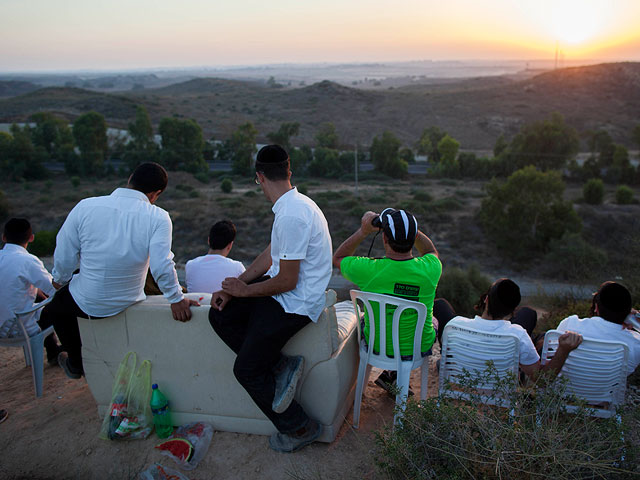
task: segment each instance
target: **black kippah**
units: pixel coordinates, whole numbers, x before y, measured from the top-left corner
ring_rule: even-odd
[[[496,293],[497,297],[502,304],[510,310],[514,310],[519,304],[521,300],[521,294],[518,285],[510,279],[502,279],[496,286]]]
[[[276,164],[283,163],[289,160],[289,156],[285,150],[281,146],[277,145],[266,145],[260,149],[257,155],[256,159],[256,163],[269,164]]]
[[[601,287],[599,293],[601,304],[609,310],[616,313],[621,312],[627,313],[631,308],[632,299],[628,290],[622,285],[615,282],[606,282]]]

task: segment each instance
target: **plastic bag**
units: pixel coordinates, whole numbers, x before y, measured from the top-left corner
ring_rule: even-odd
[[[178,471],[161,465],[156,463],[151,466],[139,474],[139,480],[190,480],[185,475]]]
[[[213,434],[213,428],[211,424],[203,422],[197,422],[195,423],[187,424],[179,427],[170,438],[182,438],[188,440],[191,444],[194,450],[190,460],[184,461],[175,456],[168,451],[161,451],[161,454],[168,456],[174,460],[181,469],[188,470],[192,470],[196,468],[198,464],[206,454],[208,450]]]
[[[151,387],[151,363],[147,360],[143,361],[136,372],[137,356],[135,352],[128,352],[123,359],[118,369],[113,387],[111,405],[104,418],[99,437],[103,439],[117,440],[126,439],[140,439],[145,438],[151,433],[153,426],[150,407]]]

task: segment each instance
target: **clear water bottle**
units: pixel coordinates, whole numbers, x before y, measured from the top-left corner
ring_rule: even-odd
[[[158,384],[152,384],[152,392],[150,406],[153,414],[153,418],[157,436],[160,438],[168,438],[173,432],[173,428],[168,399],[165,396],[158,388]]]

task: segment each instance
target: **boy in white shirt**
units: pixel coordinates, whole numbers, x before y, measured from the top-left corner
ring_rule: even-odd
[[[228,277],[237,277],[245,271],[244,265],[240,262],[228,258],[236,236],[236,229],[233,223],[227,220],[223,220],[216,223],[211,227],[208,238],[209,250],[207,254],[193,259],[187,262],[185,267],[187,288],[187,292],[212,293],[222,289],[221,285],[223,280]]]
[[[3,286],[0,290],[0,338],[9,338],[22,335],[22,331],[15,317],[15,313],[32,307],[38,296],[42,298],[52,295],[55,291],[52,282],[52,276],[46,269],[40,259],[26,250],[27,245],[35,239],[29,221],[22,218],[12,218],[5,224],[2,239],[5,243],[4,247],[0,252],[0,282]],[[50,319],[40,318],[41,310],[37,310],[27,316],[24,322],[27,333],[31,336],[38,334],[42,328],[47,328],[52,324]],[[53,365],[57,364],[57,358],[60,348],[57,343],[54,334],[49,334],[44,341],[48,362]]]

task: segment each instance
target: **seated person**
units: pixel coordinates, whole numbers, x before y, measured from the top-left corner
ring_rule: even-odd
[[[598,291],[593,296],[591,311],[591,317],[581,319],[576,315],[570,316],[561,321],[556,330],[565,331],[570,330],[581,334],[585,337],[600,340],[618,341],[627,344],[629,348],[627,375],[632,374],[640,363],[640,334],[625,327],[624,321],[631,311],[631,296],[627,288],[617,282],[607,281],[601,285]]]
[[[28,219],[12,218],[5,224],[2,239],[5,243],[4,247],[0,252],[0,282],[2,286],[0,290],[0,338],[7,338],[22,336],[22,330],[15,318],[15,313],[33,307],[37,297],[41,300],[53,294],[55,290],[52,284],[52,276],[45,268],[41,260],[26,251],[26,246],[35,239]],[[40,319],[41,310],[37,310],[24,318],[24,323],[27,333],[31,336],[38,334],[43,329],[49,327],[52,323],[44,318]],[[48,362],[53,365],[57,365],[57,357],[60,350],[54,334],[49,334],[44,341]]]
[[[547,364],[541,365],[539,355],[531,339],[524,327],[514,322],[520,320],[514,317],[514,311],[519,304],[521,299],[520,290],[517,284],[508,278],[501,278],[494,282],[486,294],[482,296],[480,308],[481,316],[477,315],[472,319],[455,315],[448,302],[438,299],[434,306],[434,311],[439,323],[439,327],[442,331],[447,324],[473,328],[491,333],[500,334],[510,333],[519,336],[519,357],[520,370],[534,380],[540,370],[549,370],[559,372],[571,351],[578,347],[582,340],[582,336],[577,333],[568,331],[559,337],[559,345],[556,354]],[[521,314],[523,321],[531,322],[531,309],[520,309],[525,311]]]
[[[360,228],[339,246],[333,257],[333,264],[340,269],[343,276],[354,283],[363,291],[391,295],[423,303],[427,308],[427,315],[422,336],[422,351],[425,355],[431,348],[436,336],[432,321],[432,311],[436,288],[442,271],[442,266],[436,249],[429,237],[419,230],[417,221],[413,215],[403,210],[386,209],[379,215],[373,212],[367,212],[362,216]],[[375,220],[379,220],[383,234],[384,258],[373,258],[353,256],[357,247],[371,233],[379,231],[371,222]],[[401,356],[412,357],[417,318],[416,311],[404,312],[401,318],[399,335]],[[387,356],[393,357],[392,330],[393,311],[388,311],[386,322]],[[376,383],[387,389],[395,380],[396,372],[384,372]],[[363,334],[368,339],[370,324],[365,314]],[[376,333],[374,351],[379,351],[379,333]],[[412,251],[414,244],[418,252],[418,256],[414,257]],[[375,325],[379,325],[378,319],[374,318]]]
[[[236,278],[244,272],[245,268],[242,263],[228,258],[236,235],[236,229],[233,223],[227,220],[216,222],[211,228],[208,239],[209,249],[208,254],[188,261],[185,267],[187,288],[187,292],[200,292],[211,293],[222,289],[221,284],[225,278],[232,277]]]

